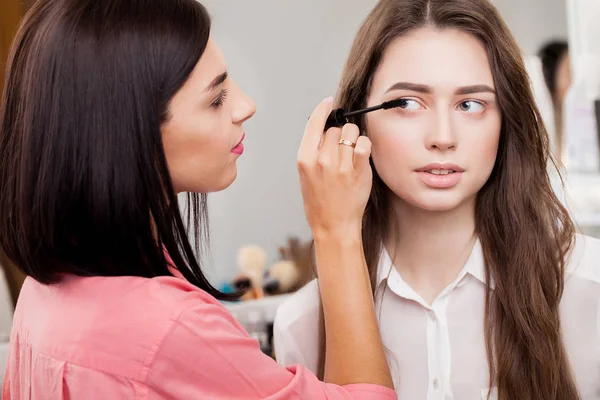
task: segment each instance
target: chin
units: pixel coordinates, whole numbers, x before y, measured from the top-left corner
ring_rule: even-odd
[[[462,194],[451,190],[435,190],[429,191],[416,193],[411,196],[400,196],[405,202],[418,209],[430,212],[446,212],[454,210],[460,207],[470,200]]]
[[[237,169],[234,164],[233,168],[229,168],[221,173],[216,179],[212,179],[209,181],[195,182],[191,182],[184,186],[182,186],[182,189],[176,189],[177,193],[185,192],[200,193],[210,193],[219,192],[224,190],[231,186],[237,177]]]
[[[207,190],[206,189],[205,193],[219,192],[224,190],[228,188],[233,184],[237,177],[237,169],[233,169],[233,171],[228,173],[224,175],[223,176],[221,180],[213,185]]]
[[[425,211],[438,213],[441,212],[448,212],[458,208],[462,203],[453,202],[447,201],[449,202],[442,202],[424,201],[414,205],[420,209]]]
[[[233,164],[233,167],[229,169],[226,174],[224,174],[223,178],[220,185],[218,189],[212,191],[215,192],[225,190],[233,184],[237,177],[237,168],[235,164]]]

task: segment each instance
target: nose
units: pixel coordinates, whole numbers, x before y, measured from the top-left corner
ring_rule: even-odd
[[[234,102],[232,114],[232,120],[234,124],[241,124],[248,120],[255,114],[256,110],[256,106],[253,100],[243,92],[235,82],[232,82],[232,90],[234,91],[235,95],[233,100]]]
[[[436,150],[447,151],[455,148],[457,144],[457,138],[455,132],[455,128],[451,117],[451,113],[445,110],[440,110],[435,114],[433,123],[426,137],[426,146],[428,150]]]

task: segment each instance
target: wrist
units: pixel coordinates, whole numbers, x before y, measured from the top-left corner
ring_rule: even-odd
[[[349,226],[344,228],[332,229],[317,229],[313,230],[313,238],[316,246],[323,245],[329,246],[336,245],[342,247],[361,245],[362,247],[362,228],[359,224],[355,226]]]

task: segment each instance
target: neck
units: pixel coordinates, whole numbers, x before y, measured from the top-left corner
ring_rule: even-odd
[[[393,231],[388,233],[386,247],[394,263],[395,267],[406,282],[430,304],[447,286],[455,280],[467,261],[476,239],[475,234],[475,199],[464,203],[455,209],[441,212],[429,211],[417,208],[396,197],[392,202],[392,213],[395,223]]]

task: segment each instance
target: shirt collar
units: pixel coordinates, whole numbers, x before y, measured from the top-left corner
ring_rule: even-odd
[[[486,283],[485,269],[485,265],[482,248],[479,239],[477,239],[469,257],[462,271],[458,276],[460,277],[469,274],[484,284]],[[383,282],[387,283],[389,277],[393,277],[397,279],[402,279],[397,271],[393,266],[393,263],[389,254],[383,245],[381,252],[377,272],[377,288],[379,288]],[[494,287],[493,279],[490,286],[493,290]]]
[[[485,285],[486,283],[486,271],[484,257],[481,243],[478,238],[475,243],[472,251],[470,256],[465,265],[465,271]],[[495,285],[492,278],[490,276],[490,287],[493,289]]]

